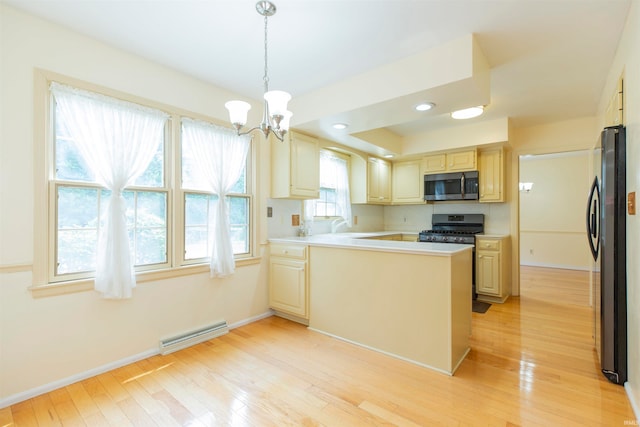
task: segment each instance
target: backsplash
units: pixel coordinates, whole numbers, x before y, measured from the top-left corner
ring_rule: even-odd
[[[400,205],[384,207],[384,230],[415,232],[432,229],[431,218],[432,214],[484,214],[485,226],[485,234],[510,234],[510,209],[507,203],[450,202],[438,202],[424,205]]]
[[[417,232],[431,228],[431,217],[433,213],[451,213],[455,214],[480,213],[485,214],[485,234],[510,234],[510,212],[508,203],[483,204],[476,202],[440,202],[431,204],[414,205],[381,206],[352,204],[352,216],[357,218],[357,223],[350,228],[343,225],[338,228],[338,232],[396,231]],[[299,215],[302,222],[302,201],[283,199],[268,199],[268,205],[272,210],[272,217],[267,219],[268,237],[288,237],[297,235],[299,227],[292,225],[292,215]],[[330,232],[331,220],[315,219],[311,228],[312,234],[322,234]]]
[[[292,215],[299,215],[302,222],[302,201],[283,199],[268,199],[267,206],[272,207],[272,218],[267,218],[268,238],[296,236],[300,227],[292,225]],[[384,207],[372,205],[354,205],[352,207],[352,214],[354,218],[357,217],[357,222],[350,228],[343,225],[338,228],[337,232],[358,232],[379,231],[384,230]],[[329,233],[331,229],[331,220],[315,219],[311,227],[312,234],[322,234]]]

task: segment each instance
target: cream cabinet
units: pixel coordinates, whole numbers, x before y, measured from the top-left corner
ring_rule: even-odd
[[[424,180],[422,170],[422,162],[418,160],[393,163],[392,172],[392,204],[415,204],[424,203]]]
[[[479,202],[505,202],[504,173],[504,156],[502,147],[497,149],[484,150],[480,151],[478,157],[479,185]]]
[[[270,246],[269,291],[269,306],[277,312],[292,315],[298,318],[309,320],[309,295],[308,264],[308,247],[303,245],[283,244],[272,244]]]
[[[390,162],[374,157],[369,157],[367,168],[367,202],[375,204],[387,204],[391,202],[391,166]]]
[[[492,237],[484,236],[476,238],[476,290],[479,300],[490,302],[504,302],[510,294],[509,278],[510,276],[510,241],[508,236]]]
[[[319,198],[319,145],[317,139],[297,132],[289,132],[282,142],[272,137],[271,142],[271,198],[314,199]]]
[[[476,170],[477,168],[477,152],[475,148],[470,150],[467,150],[443,153],[427,156],[423,159],[425,173],[450,172]]]

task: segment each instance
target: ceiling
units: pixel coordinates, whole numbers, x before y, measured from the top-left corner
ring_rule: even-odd
[[[488,97],[485,115],[471,120],[480,121],[508,117],[512,126],[519,127],[594,115],[632,0],[275,0],[278,11],[269,21],[269,68],[270,88],[286,90],[293,95],[292,105],[302,111],[326,88],[336,88],[356,81],[365,73],[399,63],[405,58],[436,49],[471,33],[488,65]],[[5,4],[57,23],[94,38],[255,100],[262,99],[264,19],[256,12],[254,0],[0,0]],[[342,106],[327,99],[323,115],[301,117],[294,109],[292,123],[331,137],[333,130],[327,129],[328,117],[340,117],[361,132],[381,126],[400,137],[443,127],[456,126],[448,114],[453,105],[465,107],[465,89],[436,90],[424,92],[439,97],[436,108],[420,117],[408,108],[405,116],[398,104],[406,94],[388,93],[385,102],[342,111]],[[374,92],[387,84],[382,80],[368,90]],[[401,71],[392,77],[401,82],[406,76]],[[380,120],[371,119],[378,113]]]

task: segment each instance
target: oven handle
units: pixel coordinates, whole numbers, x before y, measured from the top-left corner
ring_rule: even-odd
[[[462,172],[460,180],[461,184],[461,194],[463,200],[465,197],[465,174],[463,173]]]

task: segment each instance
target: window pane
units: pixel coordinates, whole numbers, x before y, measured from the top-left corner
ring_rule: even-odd
[[[211,244],[210,225],[213,218],[212,214],[218,199],[216,195],[191,194],[187,193],[185,197],[185,260],[189,260],[209,257]],[[228,206],[230,230],[234,254],[244,254],[249,252],[249,197],[228,197],[229,206]]]
[[[185,194],[185,259],[188,260],[201,258],[205,258],[209,256],[209,219],[214,206],[213,202],[214,196],[203,194]],[[214,199],[217,200],[217,195]]]
[[[209,257],[208,248],[208,229],[205,225],[204,227],[188,227],[185,231],[185,260],[204,258]]]
[[[95,260],[98,232],[99,190],[90,188],[64,187],[57,187],[58,224],[56,238],[56,274],[65,274],[95,270]]]
[[[162,263],[167,262],[167,228],[166,205],[166,194],[162,192],[136,192],[135,215],[135,265],[144,265]]]
[[[97,234],[96,230],[58,230],[58,246],[57,257],[56,274],[64,274],[91,271],[95,271],[95,263],[97,243]]]
[[[243,254],[249,252],[249,198],[245,197],[229,197],[229,203],[230,207],[229,212],[229,220],[234,254]]]
[[[208,220],[208,212],[209,196],[202,194],[185,194],[185,223],[187,226],[202,225],[206,225]]]

